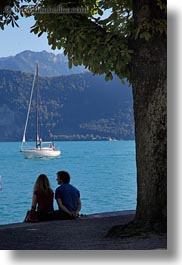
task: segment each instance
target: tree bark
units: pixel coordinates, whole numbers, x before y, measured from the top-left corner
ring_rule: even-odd
[[[167,62],[166,36],[162,35],[155,35],[148,41],[139,39],[135,44],[135,49],[134,58],[132,66],[132,82],[134,105],[135,128],[136,146],[137,181],[137,205],[135,221],[142,226],[156,227],[160,224],[160,229],[166,229],[167,223],[167,126],[166,122],[167,118]],[[149,19],[164,17],[164,13],[151,3],[156,1],[134,1],[134,18],[135,26],[137,27],[146,14],[148,20]],[[145,2],[145,13],[139,11],[142,10]]]

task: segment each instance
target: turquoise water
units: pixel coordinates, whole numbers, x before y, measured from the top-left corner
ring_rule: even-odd
[[[2,189],[0,192],[0,224],[20,222],[24,219],[25,214],[31,205],[32,192],[34,183],[37,177],[40,173],[44,173],[48,175],[53,191],[57,187],[56,176],[56,171],[65,170],[69,172],[71,176],[71,183],[80,190],[82,203],[83,204],[81,213],[86,214],[90,213],[125,210],[130,209],[135,209],[136,205],[136,174],[135,151],[135,141],[92,141],[88,142],[84,142],[56,142],[56,146],[62,149],[62,157],[54,159],[24,159],[22,155],[19,151],[20,143],[15,142],[11,143],[0,142],[0,174],[2,177]],[[55,209],[57,209],[56,201],[55,203]]]

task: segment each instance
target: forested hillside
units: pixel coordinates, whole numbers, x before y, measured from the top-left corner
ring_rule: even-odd
[[[122,85],[119,79],[115,77],[113,81],[106,82],[102,76],[94,76],[90,73],[82,73],[73,75],[54,77],[40,77],[41,111],[41,131],[43,139],[50,140],[102,140],[111,138],[118,139],[134,139],[134,130],[131,88],[128,87],[128,84]],[[20,72],[21,71],[0,70],[0,141],[21,141],[24,127],[32,83],[33,79],[33,75]],[[28,127],[28,139],[34,139],[35,119],[35,101],[32,109],[32,113]]]

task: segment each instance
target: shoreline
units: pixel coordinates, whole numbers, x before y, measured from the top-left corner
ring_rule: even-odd
[[[167,235],[165,234],[159,235],[153,234],[142,236],[136,236],[129,238],[106,238],[105,235],[112,226],[117,225],[124,224],[134,219],[135,211],[129,210],[131,211],[126,211],[103,213],[89,214],[91,215],[83,216],[76,220],[59,220],[46,222],[30,223],[17,223],[4,225],[0,225],[0,249],[3,250],[73,250],[141,250],[158,249],[167,250]]]

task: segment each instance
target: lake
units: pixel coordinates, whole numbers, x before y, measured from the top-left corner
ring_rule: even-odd
[[[16,142],[0,142],[0,175],[2,178],[2,189],[0,192],[0,224],[22,222],[25,216],[26,211],[31,207],[31,201],[33,188],[35,181],[39,174],[43,173],[48,176],[53,190],[57,188],[56,176],[56,172],[62,170],[68,171],[71,176],[71,184],[80,190],[82,203],[81,214],[127,210],[134,210],[136,207],[136,172],[135,149],[135,141],[64,141],[60,142],[55,142],[56,147],[61,149],[62,153],[61,157],[53,159],[24,159],[22,154],[19,151],[20,147],[20,143]],[[55,203],[55,209],[57,209],[56,201]]]

